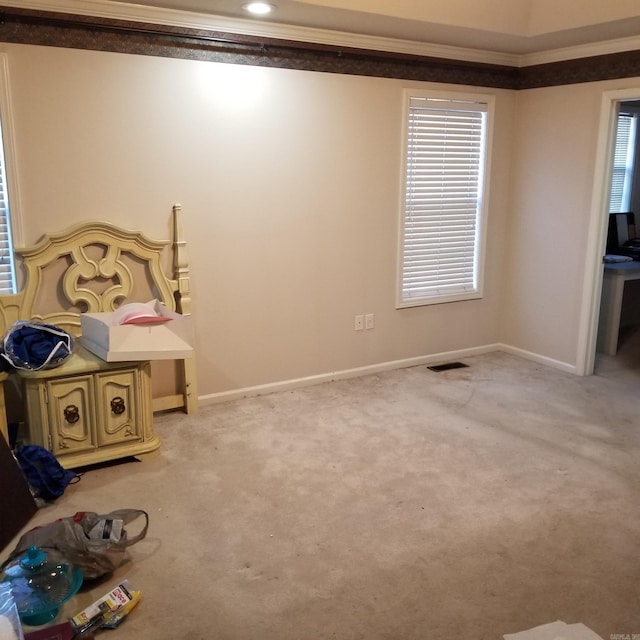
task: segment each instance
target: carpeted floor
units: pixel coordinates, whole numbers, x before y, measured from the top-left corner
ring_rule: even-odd
[[[640,634],[640,548],[638,391],[640,362],[637,349],[622,368],[622,359],[599,359],[595,376],[581,378],[500,353],[467,358],[468,368],[437,373],[418,367],[205,407],[195,417],[176,413],[158,416],[156,429],[164,441],[160,451],[141,460],[93,469],[52,506],[39,511],[31,526],[86,509],[103,513],[122,507],[143,508],[151,515],[149,537],[130,550],[130,561],[109,580],[87,586],[62,612],[71,616],[123,577],[143,592],[143,601],[118,630],[102,633],[119,640],[357,640],[490,640],[552,621],[582,622],[606,640],[613,634]]]

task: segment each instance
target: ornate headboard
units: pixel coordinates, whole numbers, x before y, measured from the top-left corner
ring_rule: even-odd
[[[46,234],[34,246],[16,250],[24,276],[24,284],[17,294],[0,296],[0,330],[3,336],[8,327],[18,320],[42,321],[62,327],[75,336],[80,335],[80,313],[113,311],[125,302],[144,302],[156,298],[171,310],[186,315],[190,314],[191,307],[189,270],[181,223],[181,206],[177,204],[173,206],[173,239],[168,241],[151,240],[139,231],[126,230],[105,222],[86,222],[60,232]],[[197,410],[197,393],[194,357],[179,362],[177,387],[179,392],[153,399],[153,410],[183,408],[188,414]]]

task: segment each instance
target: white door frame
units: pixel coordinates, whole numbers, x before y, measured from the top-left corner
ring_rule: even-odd
[[[591,375],[594,371],[596,346],[603,274],[602,258],[605,251],[608,222],[608,214],[615,142],[616,123],[620,102],[631,100],[640,100],[640,86],[636,88],[603,92],[595,165],[593,189],[588,231],[582,301],[578,337],[576,371],[580,375]]]

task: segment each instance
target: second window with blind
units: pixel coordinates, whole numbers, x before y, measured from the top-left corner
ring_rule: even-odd
[[[636,101],[621,104],[617,122],[612,174],[609,213],[630,212],[634,210],[634,205],[640,201],[640,196],[633,193],[635,178],[637,174],[636,166],[638,153],[638,121],[640,114],[640,102]]]
[[[484,240],[487,211],[487,194],[494,102],[493,96],[432,93],[407,90],[405,94],[405,143],[399,253],[399,278],[397,304],[398,308],[480,298],[482,294]]]

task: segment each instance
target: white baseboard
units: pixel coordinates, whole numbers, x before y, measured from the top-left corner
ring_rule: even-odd
[[[529,360],[560,370],[577,375],[578,373],[577,365],[567,363],[532,352],[505,344],[495,345],[497,350]]]
[[[481,346],[374,364],[361,367],[270,383],[199,396],[199,404],[204,405],[214,404],[281,391],[295,389],[322,383],[358,377],[398,369],[424,365],[429,365],[456,360],[466,357],[498,351],[507,353],[570,373],[577,373],[576,366],[518,348],[499,343],[495,343]]]
[[[495,351],[500,349],[500,345],[493,344],[476,347],[380,363],[346,370],[336,371],[305,377],[210,394],[199,396],[199,401],[201,405],[213,404],[280,391],[294,389],[332,381],[352,378],[408,367],[434,364]]]

